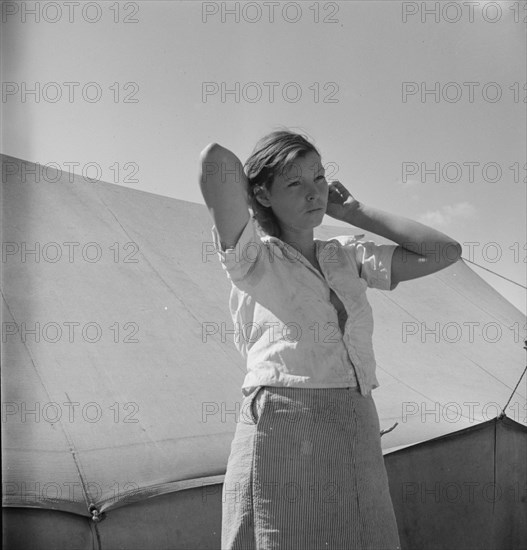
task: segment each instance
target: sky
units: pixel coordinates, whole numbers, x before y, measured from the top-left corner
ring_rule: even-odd
[[[199,152],[210,142],[221,143],[245,162],[259,138],[273,130],[284,127],[307,134],[321,152],[328,179],[339,179],[360,202],[432,226],[463,244],[463,257],[526,286],[526,124],[527,70],[524,2],[402,2],[390,1],[303,2],[201,2],[197,1],[75,2],[3,2],[1,50],[2,72],[2,153],[83,175],[86,185],[97,179],[204,205],[198,183]],[[470,263],[470,267],[525,314],[526,290]],[[342,225],[326,215],[323,224]]]

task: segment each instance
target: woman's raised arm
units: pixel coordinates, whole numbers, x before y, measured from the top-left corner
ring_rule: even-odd
[[[199,181],[202,194],[218,232],[223,250],[233,247],[237,242],[250,217],[246,195],[248,186],[242,163],[234,153],[216,143],[211,143],[201,152]]]
[[[389,239],[399,244],[393,253],[391,267],[391,280],[393,289],[400,282],[425,276],[441,270],[458,261],[462,253],[462,245],[445,234],[421,223],[365,205],[356,200],[341,182],[335,180],[329,184],[329,199],[326,213],[330,216]]]

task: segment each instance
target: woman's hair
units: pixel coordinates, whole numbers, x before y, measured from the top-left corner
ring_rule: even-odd
[[[244,166],[245,173],[248,181],[248,201],[254,218],[264,233],[280,238],[281,232],[279,223],[271,208],[261,205],[255,197],[260,191],[260,186],[270,191],[275,177],[281,175],[289,163],[298,158],[302,157],[311,152],[315,152],[320,155],[316,147],[308,140],[307,136],[286,130],[278,130],[270,133],[259,140]]]

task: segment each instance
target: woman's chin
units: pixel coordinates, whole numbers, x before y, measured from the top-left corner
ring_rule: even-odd
[[[321,224],[325,214],[324,210],[320,210],[311,213],[312,219],[315,224],[317,226]]]

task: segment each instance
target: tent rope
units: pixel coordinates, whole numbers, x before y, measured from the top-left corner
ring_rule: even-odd
[[[502,408],[502,412],[500,416],[501,419],[505,415],[505,411],[509,404],[521,381],[523,377],[527,371],[527,364],[519,379],[505,406]],[[524,349],[527,350],[527,338],[524,342]]]
[[[485,270],[514,284],[521,287],[522,288],[527,289],[527,286],[525,286],[504,276],[497,273],[496,272],[482,266],[462,256],[463,260],[473,264]]]
[[[398,422],[394,422],[396,423],[392,426],[390,428],[381,430],[380,435],[381,437],[386,434],[392,431],[393,430],[398,426]]]

